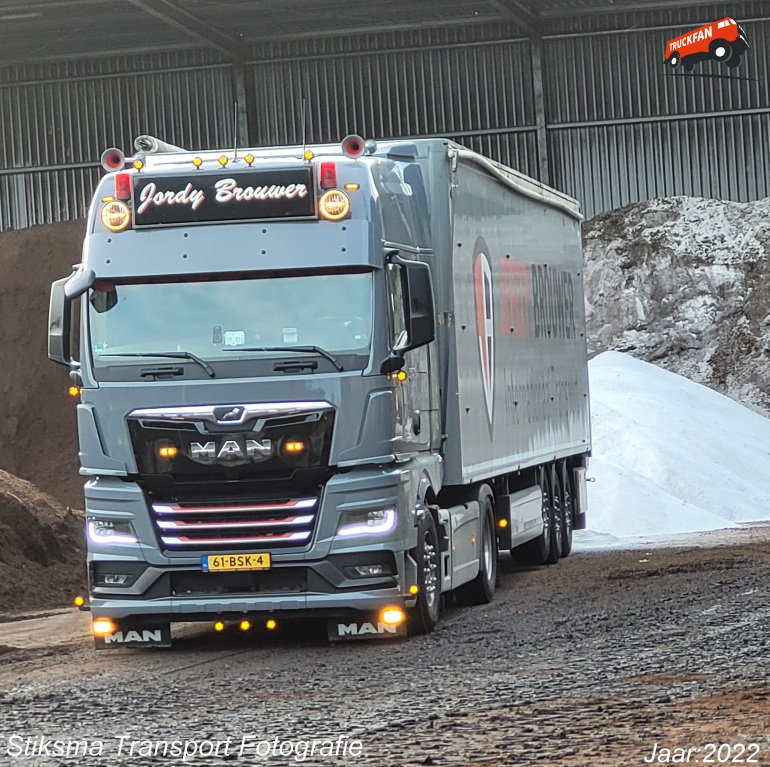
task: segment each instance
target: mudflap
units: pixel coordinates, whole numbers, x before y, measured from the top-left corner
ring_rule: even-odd
[[[126,625],[116,624],[114,632],[108,634],[94,635],[95,645],[95,650],[110,650],[124,648],[139,648],[172,647],[170,622],[158,624]]]
[[[329,619],[327,623],[328,640],[334,642],[373,639],[392,639],[407,636],[407,625],[406,620],[397,625],[386,624],[373,617],[370,621],[350,620],[346,618]]]

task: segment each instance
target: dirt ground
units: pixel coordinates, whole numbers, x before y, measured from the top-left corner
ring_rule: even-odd
[[[770,765],[770,683],[767,660],[770,649],[770,525],[683,538],[676,547],[577,553],[553,567],[520,569],[504,558],[502,582],[492,605],[469,608],[449,606],[437,630],[430,636],[399,641],[327,645],[322,626],[313,623],[282,627],[274,635],[259,631],[216,634],[210,625],[187,625],[177,629],[172,650],[92,652],[88,614],[69,611],[0,626],[0,765],[129,765],[182,764],[182,760],[117,752],[117,735],[132,740],[232,740],[231,751],[212,757],[192,757],[187,763],[213,765],[297,764],[296,756],[264,758],[236,751],[244,734],[266,741],[348,737],[364,743],[361,757],[305,757],[305,764],[420,765],[563,765],[567,767],[643,767],[657,743],[657,755],[682,756],[673,749],[692,749],[689,763],[720,763],[716,754],[708,761],[710,742],[734,763]],[[10,737],[102,740],[103,757],[8,757]]]

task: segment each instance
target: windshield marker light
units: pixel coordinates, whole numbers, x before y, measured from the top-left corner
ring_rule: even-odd
[[[342,191],[336,190],[328,190],[321,198],[319,202],[319,211],[322,217],[334,221],[341,220],[349,213],[350,207],[350,203],[348,197]]]
[[[345,537],[349,537],[363,535],[383,535],[391,532],[395,529],[397,522],[397,515],[395,509],[391,508],[383,511],[371,511],[367,513],[370,520],[341,526],[338,530],[338,535]],[[380,520],[374,519],[375,515],[381,515]]]
[[[104,226],[112,232],[118,232],[124,230],[128,225],[130,221],[130,211],[125,203],[118,201],[114,201],[105,204],[102,209],[101,214],[101,219]]]

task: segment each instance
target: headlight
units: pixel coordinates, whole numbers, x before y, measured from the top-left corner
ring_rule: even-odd
[[[339,528],[337,532],[339,536],[380,535],[390,533],[395,529],[397,522],[397,515],[395,509],[390,508],[385,510],[359,511],[346,512],[341,516]]]
[[[87,528],[89,540],[98,544],[133,544],[138,542],[134,529],[130,521],[119,519],[108,519],[88,518],[87,523]]]

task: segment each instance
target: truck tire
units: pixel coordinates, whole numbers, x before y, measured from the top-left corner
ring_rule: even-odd
[[[485,496],[481,501],[482,506],[481,523],[480,568],[475,579],[459,587],[455,592],[457,602],[461,605],[489,604],[493,599],[497,577],[497,549],[492,502],[490,496]]]
[[[562,536],[561,555],[563,559],[571,553],[573,541],[574,516],[574,495],[570,480],[570,472],[565,460],[559,463],[557,473],[560,483],[562,494],[562,507],[563,511],[561,532]]]
[[[726,66],[729,68],[736,68],[740,65],[741,61],[741,54],[734,53],[731,58],[726,61]]]
[[[524,564],[540,565],[548,562],[552,542],[553,514],[544,469],[539,469],[538,474],[538,483],[542,492],[543,531],[539,536],[511,550],[511,555],[515,560]]]
[[[556,564],[561,558],[563,517],[564,512],[560,485],[557,477],[555,464],[551,464],[547,476],[547,485],[549,494],[553,520],[551,529],[552,535],[549,555],[545,562],[548,564]]]
[[[673,69],[677,67],[681,63],[681,59],[680,55],[676,52],[671,54],[668,60],[669,65]]]
[[[413,553],[418,566],[417,579],[419,589],[416,606],[409,611],[407,626],[409,635],[421,635],[431,633],[438,621],[440,609],[440,572],[439,545],[436,525],[432,514],[426,509],[418,526],[418,544]]]

